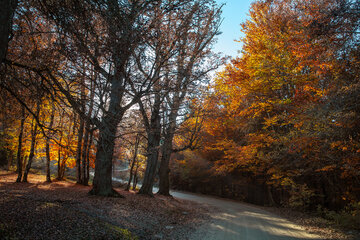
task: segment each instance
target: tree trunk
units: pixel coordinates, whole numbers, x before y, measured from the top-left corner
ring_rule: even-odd
[[[8,47],[9,37],[11,32],[12,26],[12,22],[15,10],[17,6],[18,2],[17,0],[0,0],[0,64],[2,63],[6,56],[7,49]]]
[[[138,170],[139,166],[137,165],[135,169],[133,180],[133,183],[132,190],[134,190],[135,192],[137,184],[138,180]]]
[[[83,154],[82,159],[83,159],[82,166],[82,184],[86,186],[88,185],[89,175],[89,151],[91,147],[92,137],[92,133],[90,133],[90,129],[91,125],[90,126],[90,122],[87,118],[85,126],[85,133],[83,150]],[[92,116],[94,101],[94,94],[95,94],[93,81],[90,81],[90,101],[88,113],[88,117]],[[83,105],[83,109],[85,110],[85,105]],[[84,101],[85,103],[85,98]]]
[[[118,124],[122,119],[125,110],[120,107],[121,102],[120,93],[121,87],[121,83],[113,80],[112,87],[112,92],[111,90],[109,109],[106,113],[106,116],[104,116],[99,131],[99,138],[97,148],[95,163],[95,171],[92,191],[91,189],[90,194],[105,196],[120,196],[112,187],[112,168],[114,148],[117,129]]]
[[[79,184],[83,184],[83,178],[84,180],[83,172],[85,171],[84,158],[82,161],[82,156],[85,154],[82,154],[83,139],[84,135],[85,121],[83,117],[79,115],[80,124],[78,132],[77,152],[76,153],[76,169],[77,183]],[[86,98],[85,87],[85,78],[83,77],[81,80],[81,87],[80,85],[81,91],[81,108],[84,113],[86,108],[85,105]],[[85,76],[85,63],[83,67],[84,72],[84,76]],[[85,141],[84,144],[85,146]]]
[[[87,158],[86,158],[88,150],[89,134],[89,130],[90,124],[87,123],[85,128],[85,132],[83,148],[82,155],[82,171],[81,178],[82,176],[81,183],[84,185],[88,185],[87,184],[87,183],[85,184],[86,174],[86,172]]]
[[[170,196],[170,188],[169,175],[170,171],[169,164],[172,151],[172,144],[173,136],[168,136],[170,137],[165,137],[164,144],[162,150],[162,154],[160,166],[159,171],[159,189],[158,194],[164,195],[166,196]]]
[[[276,204],[273,198],[272,194],[271,187],[270,185],[266,185],[269,202],[269,205],[272,206],[276,206]]]
[[[45,145],[46,151],[46,182],[51,182],[50,164],[51,160],[50,153],[50,140],[49,135],[46,140],[46,147]],[[53,126],[55,111],[55,106],[52,106],[51,114],[50,119],[49,128],[51,129]],[[50,132],[51,131],[48,131],[48,135]]]
[[[164,142],[162,149],[162,155],[159,172],[159,189],[158,194],[169,196],[170,194],[170,186],[169,175],[170,171],[169,164],[172,152],[174,134],[176,129],[176,121],[178,114],[179,108],[183,98],[179,97],[179,93],[176,93],[173,99],[174,99],[170,109],[169,120],[168,126],[167,126],[165,135]]]
[[[60,176],[61,180],[63,180],[65,175],[66,164],[66,160],[67,159],[63,158],[61,166],[61,170],[60,174],[61,172]]]
[[[57,178],[58,180],[62,180],[61,173],[61,148],[59,145],[58,154],[58,166],[57,171],[58,169],[57,174]],[[61,136],[59,142],[61,142],[61,138],[62,138]]]
[[[50,184],[51,181],[50,163],[51,162],[50,151],[50,140],[48,137],[46,140],[46,147],[45,145],[46,153],[46,182],[49,182]]]
[[[89,165],[90,157],[90,152],[93,140],[93,131],[90,131],[89,141],[86,153],[86,174],[84,176],[84,180],[83,184],[86,185],[88,185],[89,178],[89,174],[90,164]]]
[[[32,125],[34,125],[35,126],[31,128],[31,145],[29,157],[28,162],[25,169],[23,178],[23,182],[28,182],[27,178],[31,167],[34,156],[36,141],[37,132],[38,124],[36,121],[35,116],[33,119]],[[37,117],[40,116],[40,109],[41,105],[39,101],[37,104],[36,111],[36,115]]]
[[[133,175],[133,171],[137,158],[138,148],[140,140],[140,137],[138,133],[136,136],[136,137],[134,149],[134,153],[133,158],[131,163],[130,174],[127,186],[125,190],[128,191],[129,191]]]
[[[34,156],[36,141],[37,129],[38,125],[34,118],[34,128],[32,129],[31,136],[31,146],[28,160],[24,173],[23,178],[23,182],[28,182],[27,178],[32,164],[32,159],[33,161]]]
[[[159,94],[155,94],[155,100],[152,112],[150,124],[150,129],[147,129],[148,138],[147,155],[147,164],[144,178],[142,186],[139,192],[140,194],[144,194],[152,196],[153,194],[153,187],[158,160],[159,148],[161,136],[160,110],[161,99]]]
[[[105,127],[99,131],[99,135],[100,135],[98,143],[95,164],[95,173],[93,183],[93,187],[90,193],[95,195],[106,196],[117,196],[118,194],[113,190],[112,185],[112,161],[114,149],[114,145],[116,129],[116,124],[112,126]]]
[[[11,153],[9,154],[8,155],[9,158],[8,165],[7,169],[10,170],[10,168],[11,168],[13,164],[13,159],[14,161],[13,156],[13,154]]]
[[[125,191],[129,191],[133,177],[133,169],[135,165],[135,159],[133,159],[131,164],[130,173],[129,179],[127,185],[125,189]]]
[[[81,168],[81,160],[82,146],[84,130],[84,120],[81,116],[80,119],[80,125],[78,131],[77,152],[76,150],[76,173],[77,183],[80,184],[82,183]],[[76,124],[75,122],[74,124]]]
[[[25,109],[22,105],[21,111],[22,113],[22,117],[21,119],[19,135],[18,139],[18,143],[17,160],[17,168],[18,176],[16,182],[21,182],[22,176],[22,159],[21,155],[22,151],[22,140],[24,127],[25,119]]]

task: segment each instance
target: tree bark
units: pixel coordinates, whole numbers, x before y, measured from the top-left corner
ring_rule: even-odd
[[[151,119],[149,129],[147,129],[148,140],[147,153],[147,164],[144,178],[142,186],[139,192],[140,194],[144,194],[152,196],[153,194],[153,187],[157,165],[158,160],[159,148],[161,136],[160,109],[161,101],[160,94],[156,94],[154,104],[152,111]]]
[[[169,135],[169,138],[165,137],[163,146],[162,151],[161,161],[159,171],[159,189],[158,194],[164,195],[166,196],[170,196],[170,185],[169,176],[170,170],[169,166],[170,158],[171,158],[173,137]]]
[[[83,184],[84,177],[83,174],[85,171],[84,159],[82,159],[85,154],[81,151],[85,151],[83,148],[84,129],[85,127],[85,119],[80,115],[79,114],[80,124],[78,134],[77,150],[76,155],[76,169],[77,183],[79,184]],[[81,87],[80,85],[81,91],[81,106],[82,112],[86,113],[85,112],[86,107],[85,106],[86,97],[85,88],[85,77],[83,77],[82,76],[81,83]],[[83,67],[84,74],[83,72],[84,76],[85,76],[85,63]],[[86,144],[84,139],[84,147],[85,149],[85,144]]]
[[[62,180],[61,167],[61,146],[59,146],[58,151],[58,159],[57,178],[58,180]],[[62,137],[62,135],[59,140],[60,144],[61,143]]]
[[[129,191],[133,175],[133,171],[137,158],[138,148],[140,140],[140,137],[138,133],[136,136],[134,150],[134,152],[131,164],[130,170],[130,174],[127,186],[125,189],[127,191]]]
[[[89,177],[89,173],[90,165],[89,160],[90,162],[90,152],[93,140],[93,131],[90,131],[90,133],[88,145],[86,153],[86,158],[85,156],[86,162],[86,171],[84,176],[84,180],[83,184],[86,185],[88,185]]]
[[[132,190],[134,190],[135,192],[137,184],[138,180],[138,172],[139,164],[136,164],[136,167],[134,172],[133,183]]]
[[[15,10],[18,4],[18,0],[0,0],[0,64],[2,63],[6,56],[7,49],[8,47],[9,37],[11,32],[12,26],[12,22]]]
[[[169,164],[172,152],[173,146],[173,141],[174,135],[176,128],[176,121],[178,114],[179,108],[183,98],[179,96],[180,94],[178,91],[174,96],[170,111],[169,118],[169,122],[165,132],[164,143],[162,149],[162,156],[159,171],[159,189],[158,194],[169,196],[170,194],[170,186],[169,175],[170,171]]]
[[[86,158],[88,150],[89,144],[88,145],[89,139],[89,131],[90,124],[87,123],[85,128],[85,132],[82,155],[82,166],[81,170],[82,170],[81,178],[81,182],[83,185],[87,185],[87,183],[85,183],[86,178],[86,174],[87,158]]]
[[[34,119],[34,128],[32,129],[31,136],[31,146],[28,160],[24,173],[22,182],[28,182],[27,178],[32,164],[32,161],[34,157],[35,147],[36,143],[37,129],[38,125]],[[38,117],[38,114],[37,115]]]
[[[115,196],[119,195],[112,187],[112,161],[114,149],[114,145],[116,129],[117,124],[114,124],[118,121],[109,121],[110,125],[115,125],[113,126],[109,126],[105,127],[99,131],[99,135],[100,135],[98,143],[95,164],[95,173],[93,183],[93,187],[89,194],[104,196]]]
[[[78,131],[77,152],[76,150],[76,173],[77,183],[80,184],[82,183],[81,164],[82,147],[84,131],[84,120],[81,116],[80,118],[80,125]],[[74,124],[76,124],[75,122]]]
[[[85,129],[84,144],[83,148],[82,165],[82,184],[86,186],[88,185],[88,181],[89,161],[88,155],[89,153],[89,149],[91,146],[90,129],[90,121],[88,120],[86,120]],[[94,91],[92,82],[91,81],[90,92],[91,90],[90,97],[90,103],[89,108],[88,117],[91,117],[93,109],[94,100]],[[90,139],[90,143],[89,141]]]
[[[135,170],[134,176],[133,179],[133,183],[132,190],[134,190],[135,192],[137,184],[138,180],[138,174],[137,176],[138,170],[138,165]]]
[[[28,182],[27,178],[31,167],[34,156],[36,141],[37,132],[38,124],[34,116],[33,120],[33,124],[32,122],[33,127],[31,129],[31,145],[28,162],[27,163],[24,173],[23,178],[23,182]],[[39,117],[41,105],[39,101],[38,102],[36,108],[36,117]]]
[[[93,183],[93,187],[89,194],[104,196],[111,196],[116,197],[121,195],[115,191],[112,187],[112,169],[113,157],[115,141],[117,130],[118,125],[122,119],[126,109],[121,107],[122,93],[123,95],[122,89],[123,87],[121,78],[113,77],[111,86],[111,90],[109,108],[102,120],[101,125],[99,129],[99,137],[95,162],[95,171]]]
[[[267,191],[269,201],[269,205],[272,206],[276,206],[276,204],[274,200],[272,195],[271,186],[266,184],[265,182]]]
[[[49,135],[46,140],[46,174],[46,182],[51,182],[50,164],[51,160],[50,153],[50,140]],[[52,107],[50,119],[49,128],[51,129],[53,125],[55,112],[55,106],[53,105]],[[48,131],[48,135],[50,132],[51,131]]]
[[[18,176],[16,182],[21,182],[22,176],[22,160],[21,156],[22,150],[22,140],[24,127],[25,119],[25,109],[22,105],[21,111],[22,115],[20,126],[20,128],[18,140],[17,160],[17,168]]]

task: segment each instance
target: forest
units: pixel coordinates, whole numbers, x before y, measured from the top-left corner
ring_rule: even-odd
[[[242,35],[237,40],[241,49],[234,59],[213,51],[213,47],[221,31],[223,5],[213,0],[60,0],[1,0],[0,12],[0,166],[17,173],[16,182],[32,182],[29,173],[33,167],[45,173],[47,182],[72,178],[80,185],[91,186],[90,195],[109,197],[123,197],[113,186],[113,178],[122,178],[126,183],[126,190],[132,188],[140,194],[153,196],[154,186],[158,195],[169,196],[171,189],[183,190],[218,196],[266,206],[280,206],[307,211],[346,211],[360,223],[360,2],[351,0],[256,0],[251,4],[246,21],[241,24]]]
[[[201,147],[195,151],[187,151],[177,155],[172,176],[175,185],[182,188],[207,192],[263,204],[289,205],[300,208],[315,208],[319,205],[331,209],[340,209],[349,204],[358,204],[360,197],[360,131],[360,84],[359,80],[360,60],[359,2],[347,1],[257,1],[253,3],[249,13],[250,19],[241,25],[245,37],[240,40],[243,44],[240,55],[219,72],[210,87],[211,91],[204,100],[203,109],[206,113],[198,140]]]

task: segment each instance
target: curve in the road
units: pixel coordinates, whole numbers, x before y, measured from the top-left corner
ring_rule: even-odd
[[[177,198],[194,201],[200,203],[216,207],[216,211],[212,212],[210,217],[212,218],[211,222],[204,225],[193,234],[190,239],[195,240],[279,240],[310,240],[308,239],[318,240],[323,239],[319,236],[308,233],[299,226],[296,225],[287,220],[266,211],[247,204],[237,202],[203,195],[183,192],[172,191],[172,195]]]

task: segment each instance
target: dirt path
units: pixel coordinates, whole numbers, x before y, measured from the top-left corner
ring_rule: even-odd
[[[263,210],[250,205],[228,200],[196,194],[180,192],[172,192],[173,196],[180,199],[189,200],[200,203],[209,205],[216,208],[211,214],[212,221],[204,225],[193,234],[189,239],[196,240],[206,239],[213,240],[222,239],[230,240],[234,239],[239,240],[289,240],[322,239],[321,237],[308,233],[300,227],[282,218]]]

